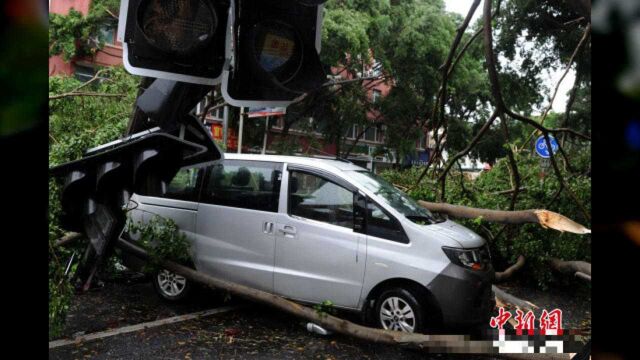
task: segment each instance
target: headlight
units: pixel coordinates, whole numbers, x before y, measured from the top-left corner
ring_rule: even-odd
[[[491,262],[489,253],[487,247],[483,247],[474,249],[467,249],[446,247],[442,247],[444,252],[453,263],[463,267],[478,271],[485,270]]]

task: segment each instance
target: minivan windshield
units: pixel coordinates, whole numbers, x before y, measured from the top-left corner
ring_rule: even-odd
[[[422,224],[430,224],[442,221],[437,219],[430,211],[420,205],[404,193],[382,178],[369,171],[348,171],[352,177],[366,188],[374,193],[384,200],[385,203],[393,208],[415,223]]]

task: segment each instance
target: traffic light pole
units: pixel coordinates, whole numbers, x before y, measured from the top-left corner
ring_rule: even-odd
[[[223,117],[223,142],[225,150],[228,145],[228,130],[229,110],[229,106],[225,104],[224,108]]]
[[[265,117],[265,130],[263,140],[263,145],[261,154],[264,155],[266,154],[266,150],[268,137],[268,131],[270,116],[266,116],[268,117]]]
[[[243,136],[243,132],[244,112],[244,107],[241,107],[240,110],[239,127],[239,131],[237,149],[237,153],[239,154],[241,153]]]

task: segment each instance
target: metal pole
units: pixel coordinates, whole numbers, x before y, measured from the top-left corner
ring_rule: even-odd
[[[239,127],[238,142],[237,149],[237,153],[239,154],[241,153],[243,134],[243,127],[244,111],[244,107],[241,107],[240,110]]]
[[[266,150],[268,133],[268,128],[270,116],[267,116],[265,122],[265,129],[263,141],[262,155],[264,155],[266,154]]]
[[[225,150],[225,152],[228,144],[228,116],[229,110],[227,105],[224,106],[223,119],[223,142]]]

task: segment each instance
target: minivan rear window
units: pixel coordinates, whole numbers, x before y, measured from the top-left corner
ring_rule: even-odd
[[[161,197],[167,198],[188,201],[197,201],[197,197],[198,179],[202,170],[203,169],[191,167],[189,168],[184,168],[179,170],[168,185],[165,193]]]
[[[281,179],[282,173],[282,164],[256,161],[230,161],[226,160],[210,167],[208,179],[202,195],[202,202],[218,205],[255,210],[273,212],[278,212]]]

